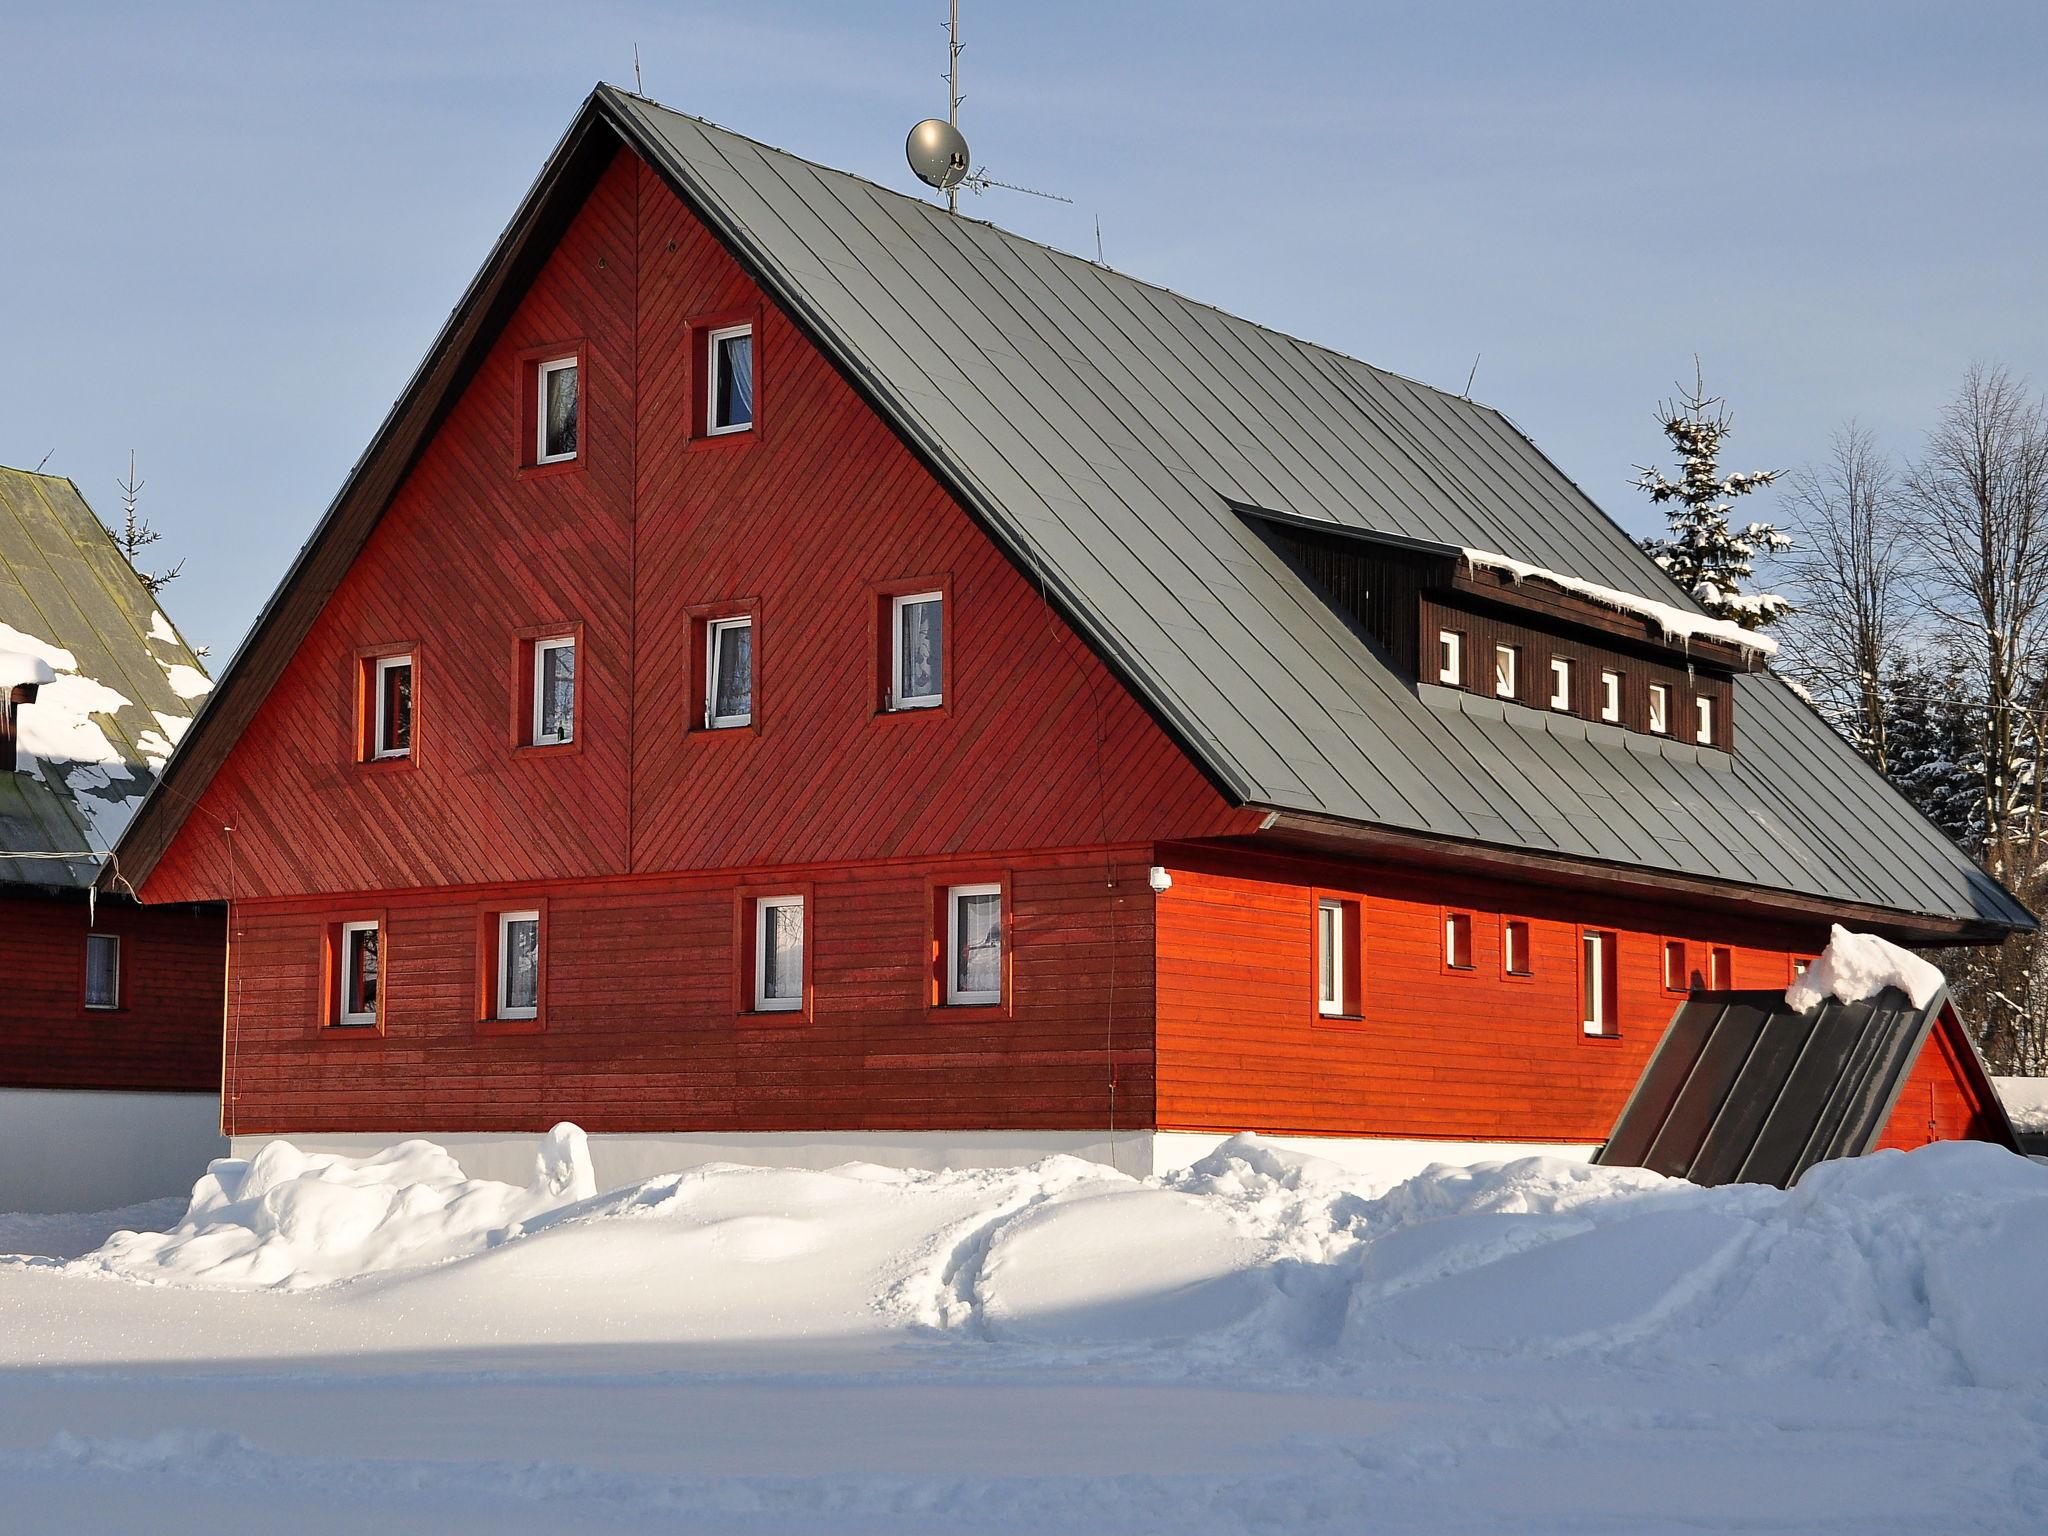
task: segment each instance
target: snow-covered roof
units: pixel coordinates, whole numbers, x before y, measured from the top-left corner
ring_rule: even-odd
[[[1548,569],[1490,551],[1467,548],[1461,551],[1465,561],[1475,568],[1499,572],[1517,583],[1536,579],[1603,607],[1654,623],[1665,638],[1682,643],[1694,640],[1713,640],[1768,659],[1777,653],[1777,641],[1734,623]]]
[[[70,480],[0,467],[0,690],[33,682],[38,697],[16,711],[16,770],[0,773],[0,885],[89,885],[211,687],[195,655],[149,595]]]

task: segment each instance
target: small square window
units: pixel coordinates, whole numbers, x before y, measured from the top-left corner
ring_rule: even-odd
[[[1439,633],[1439,654],[1438,681],[1449,686],[1458,686],[1462,684],[1462,635],[1456,631],[1444,630]]]
[[[1711,696],[1702,695],[1696,698],[1696,726],[1695,739],[1698,744],[1713,746],[1716,738],[1716,700]]]
[[[1713,991],[1726,991],[1732,986],[1732,952],[1728,947],[1714,946],[1709,951],[1709,985]]]
[[[758,898],[755,903],[754,948],[754,1008],[759,1011],[792,1011],[802,1008],[804,979],[804,897],[799,894]]]
[[[1671,729],[1670,712],[1670,688],[1663,684],[1652,684],[1648,691],[1648,730],[1656,734],[1669,734]]]
[[[1664,986],[1667,991],[1682,992],[1689,990],[1687,945],[1681,940],[1667,940],[1664,945]]]
[[[943,595],[933,591],[893,597],[891,601],[891,627],[889,709],[900,710],[936,707],[943,703]]]
[[[753,425],[755,384],[752,326],[743,325],[711,331],[708,340],[708,410],[706,430],[710,436],[747,430]]]
[[[1494,690],[1497,697],[1514,700],[1519,694],[1519,667],[1520,651],[1516,646],[1498,645],[1495,649]]]
[[[1586,930],[1583,934],[1582,982],[1583,1000],[1582,1012],[1584,1033],[1589,1036],[1608,1037],[1616,1034],[1616,935],[1610,931]]]
[[[1603,670],[1601,674],[1601,702],[1599,716],[1603,722],[1618,723],[1622,720],[1622,674],[1614,670]]]
[[[377,760],[405,758],[410,753],[413,716],[413,661],[409,653],[375,658],[370,665],[370,685],[372,700],[371,758]]]
[[[743,616],[708,621],[705,631],[705,657],[706,667],[704,725],[711,729],[746,727],[753,722],[753,626],[751,617]]]
[[[495,977],[494,1017],[503,1020],[530,1020],[538,1017],[541,973],[541,923],[539,911],[509,911],[498,914]]]
[[[88,1009],[112,1010],[120,1007],[120,941],[118,936],[104,933],[89,933],[86,938],[86,970],[85,1005]]]
[[[1469,970],[1473,965],[1472,953],[1473,923],[1472,914],[1464,912],[1446,913],[1444,925],[1444,962],[1450,969]]]
[[[1003,914],[1001,888],[997,883],[954,886],[947,891],[945,997],[947,1004],[995,1004],[1002,1000]]]
[[[375,1027],[379,1021],[381,966],[380,925],[375,922],[342,923],[339,932],[338,994],[335,1021],[341,1028]]]
[[[577,647],[573,637],[536,640],[533,646],[533,700],[531,740],[534,745],[558,745],[574,739],[577,683]]]
[[[1574,664],[1569,658],[1553,657],[1550,662],[1551,686],[1549,705],[1554,710],[1569,711],[1572,706]]]
[[[536,416],[537,430],[534,462],[539,465],[573,460],[578,454],[578,396],[579,368],[575,358],[566,358],[542,363],[537,370],[538,395]]]
[[[1530,924],[1526,920],[1508,919],[1503,926],[1503,968],[1508,975],[1522,977],[1533,974]]]

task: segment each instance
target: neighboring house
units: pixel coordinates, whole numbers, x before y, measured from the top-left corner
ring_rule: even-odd
[[[1705,619],[1626,535],[1498,413],[604,87],[594,93],[276,595],[119,850],[146,901],[234,904],[224,1118],[239,1147],[276,1135],[335,1149],[430,1133],[462,1148],[473,1169],[524,1177],[531,1133],[568,1118],[593,1131],[605,1177],[711,1158],[1003,1161],[1065,1149],[1145,1169],[1247,1128],[1390,1164],[1556,1147],[1583,1156],[1605,1137],[1675,1008],[1695,987],[1782,987],[1837,920],[1909,942],[1990,942],[2033,921],[1763,669],[1764,645]],[[1920,1053],[1890,1137],[1908,1143],[1975,1123],[1974,1085],[1947,1050]]]
[[[217,1107],[224,966],[222,908],[193,901],[140,906],[117,887],[94,894],[111,849],[211,686],[196,659],[69,480],[0,467],[0,849],[0,1210],[101,1209],[184,1190],[224,1148]]]

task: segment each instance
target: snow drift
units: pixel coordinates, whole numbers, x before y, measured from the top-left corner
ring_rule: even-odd
[[[1832,926],[1830,942],[1805,973],[1795,978],[1785,992],[1786,1006],[1804,1012],[1829,996],[1848,1004],[1875,998],[1888,987],[1897,987],[1917,1010],[1926,1007],[1946,984],[1944,975],[1936,966],[1909,951],[1872,934],[1855,933],[1838,924]]]
[[[1364,1368],[1413,1360],[1589,1360],[1673,1373],[1799,1374],[1947,1385],[2048,1386],[2048,1331],[2037,1325],[2035,1290],[2048,1265],[2048,1169],[1989,1145],[1957,1143],[1818,1166],[1790,1192],[1752,1185],[1709,1190],[1652,1174],[1538,1157],[1468,1168],[1437,1166],[1392,1187],[1240,1137],[1175,1176],[1139,1181],[1070,1157],[1015,1169],[915,1172],[854,1164],[825,1172],[716,1165],[593,1197],[580,1131],[558,1127],[528,1188],[467,1179],[444,1149],[412,1141],[368,1159],[313,1157],[276,1142],[252,1160],[217,1162],[170,1233],[118,1235],[73,1268],[178,1286],[305,1288],[361,1277],[359,1301],[487,1313],[496,1327],[627,1341],[867,1336],[982,1349]]]

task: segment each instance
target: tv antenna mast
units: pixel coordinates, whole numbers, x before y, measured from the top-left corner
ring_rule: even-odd
[[[1068,204],[1073,200],[1053,193],[996,180],[985,173],[972,171],[968,145],[958,126],[958,109],[963,98],[959,90],[959,59],[965,45],[959,41],[959,0],[949,0],[949,67],[945,77],[948,88],[948,113],[946,119],[927,118],[911,128],[905,147],[910,166],[921,181],[946,193],[948,212],[957,214],[957,192],[963,185],[978,193],[991,188],[1001,188]]]

